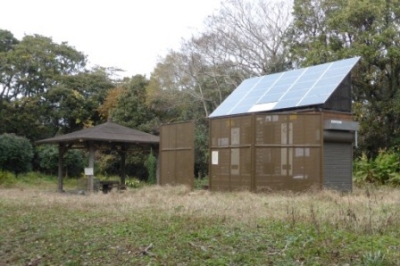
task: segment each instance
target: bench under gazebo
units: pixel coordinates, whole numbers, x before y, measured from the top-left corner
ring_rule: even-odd
[[[88,168],[92,174],[89,174],[89,191],[93,190],[94,156],[96,149],[107,148],[117,151],[121,158],[120,182],[123,187],[125,184],[125,163],[126,153],[132,148],[142,147],[145,148],[157,148],[159,143],[159,137],[148,133],[126,127],[110,121],[90,128],[84,129],[71,133],[37,141],[36,144],[58,144],[59,153],[58,170],[58,191],[63,193],[63,170],[64,162],[63,158],[65,153],[70,149],[85,149],[89,151],[89,163]]]

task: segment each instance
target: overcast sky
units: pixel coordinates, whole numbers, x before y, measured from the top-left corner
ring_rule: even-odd
[[[168,49],[179,49],[182,38],[186,38],[200,30],[206,17],[214,12],[219,6],[221,0],[100,0],[96,1],[82,0],[8,0],[1,2],[0,29],[11,31],[17,39],[22,39],[23,35],[37,34],[52,37],[53,41],[59,43],[65,40],[70,45],[87,55],[90,65],[98,65],[106,67],[118,67],[127,71],[122,76],[131,76],[137,74],[144,74],[148,77],[155,66],[159,57],[165,55]]]

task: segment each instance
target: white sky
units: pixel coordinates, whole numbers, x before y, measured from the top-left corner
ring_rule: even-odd
[[[0,29],[11,31],[17,39],[21,40],[24,35],[38,34],[50,37],[57,43],[65,41],[70,45],[87,55],[90,66],[97,65],[108,67],[118,67],[127,71],[121,76],[131,76],[137,74],[144,74],[149,77],[156,64],[159,57],[164,56],[169,49],[179,49],[181,40],[202,29],[204,19],[218,8],[221,0],[98,0],[9,0],[1,2]]]

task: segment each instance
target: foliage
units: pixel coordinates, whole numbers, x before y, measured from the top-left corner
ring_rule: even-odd
[[[56,145],[42,145],[37,148],[37,152],[39,161],[40,168],[38,170],[48,174],[57,175],[58,171],[58,166],[59,154],[58,149]],[[81,150],[68,150],[64,155],[64,165],[65,169],[64,170],[67,177],[80,177],[83,171],[84,167],[84,157]]]
[[[31,170],[31,161],[33,157],[33,149],[28,139],[24,137],[17,136],[14,134],[2,134],[0,137],[0,169],[5,171],[9,171],[17,174]]]
[[[144,164],[148,172],[148,182],[151,184],[156,184],[157,164],[157,158],[154,156],[153,151],[152,149],[149,154],[148,157]]]
[[[354,56],[361,56],[361,60],[352,73],[352,92],[355,117],[360,123],[360,150],[370,158],[377,156],[380,148],[389,148],[399,144],[400,116],[399,100],[400,94],[400,55],[398,47],[400,46],[400,33],[398,29],[400,24],[400,1],[372,0],[359,1],[355,0],[343,1],[321,0],[295,0],[293,10],[293,21],[287,35],[287,43],[294,66],[306,66]]]
[[[78,177],[82,174],[85,164],[85,160],[81,150],[68,150],[64,156],[65,160],[66,176],[69,177]]]
[[[4,171],[0,170],[0,186],[4,186],[7,187],[11,186],[16,183],[17,183],[18,180],[15,177],[15,175],[7,171]]]
[[[197,189],[205,189],[209,187],[209,181],[208,177],[197,177],[196,179],[195,177],[194,188]]]
[[[158,133],[158,126],[153,123],[155,117],[153,112],[146,104],[146,87],[149,81],[145,76],[137,75],[131,78],[125,78],[121,83],[122,92],[118,96],[118,102],[116,108],[111,111],[112,120],[118,123],[131,128],[150,133]]]
[[[125,89],[116,87],[110,90],[109,90],[105,99],[98,109],[99,114],[102,118],[107,119],[109,118],[109,114],[118,106],[118,101],[125,93]]]
[[[140,188],[144,186],[144,183],[139,180],[140,179],[134,178],[128,178],[126,181],[126,186],[128,186],[130,188]]]
[[[148,178],[148,171],[144,165],[147,159],[148,151],[138,145],[137,149],[128,151],[126,154],[125,171],[127,176],[134,176],[143,181]],[[96,175],[102,175],[107,176],[116,175],[120,175],[121,165],[121,158],[117,151],[113,150],[104,150],[100,153],[96,153],[95,165],[95,169]]]
[[[208,172],[209,154],[209,140],[208,125],[207,121],[204,121],[206,123],[200,123],[200,121],[196,124],[195,129],[195,176],[199,178],[203,178],[201,177],[207,176]]]
[[[99,105],[105,98],[108,90],[113,87],[112,82],[108,76],[109,75],[105,69],[98,68],[91,71],[81,72],[75,75],[64,76],[60,78],[62,82],[56,85],[41,95],[45,100],[42,105],[43,109],[48,112],[47,116],[46,125],[52,131],[50,135],[51,136],[57,133],[69,133],[96,124],[100,123],[100,115],[97,111]]]
[[[120,159],[118,153],[115,151],[104,150],[100,155],[95,156],[95,171],[96,171],[95,175],[105,175],[103,176],[115,175],[119,174],[119,165]]]
[[[18,44],[18,41],[13,35],[10,31],[0,29],[0,53],[2,52],[6,52],[10,50],[17,44]]]
[[[1,128],[0,133],[12,132],[26,137],[32,141],[47,137],[51,137],[58,133],[68,133],[82,128],[87,125],[98,123],[100,117],[96,110],[107,94],[107,90],[114,86],[110,78],[110,70],[99,67],[91,70],[85,70],[86,60],[84,55],[64,42],[60,44],[56,43],[50,38],[38,35],[27,35],[20,41],[15,41],[10,33],[4,35],[4,31],[0,31],[0,42],[5,45],[4,51],[0,51],[0,120]]]
[[[17,179],[12,173],[5,171],[0,171],[0,188],[17,188],[22,190],[26,189],[43,190],[52,191],[56,191],[57,183],[56,185],[57,179],[54,175],[49,175],[38,172],[32,172],[23,173],[19,174]],[[64,178],[64,188],[69,189],[76,187],[76,179]]]
[[[400,185],[400,153],[390,150],[388,151],[384,150],[380,150],[377,157],[373,159],[368,159],[365,153],[359,158],[355,160],[354,165],[354,179],[356,183],[370,183],[385,184]]]

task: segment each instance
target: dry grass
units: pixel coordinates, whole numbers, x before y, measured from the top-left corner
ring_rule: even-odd
[[[185,187],[168,187],[148,186],[144,188],[106,194],[79,195],[70,193],[61,194],[32,188],[0,189],[0,265],[347,265],[400,265],[400,234],[398,229],[400,225],[400,192],[394,188],[359,189],[350,194],[343,195],[330,191],[317,191],[299,194],[287,192],[260,194],[246,192],[220,193],[201,190],[191,191]]]
[[[151,186],[136,190],[129,190],[123,193],[114,192],[109,194],[96,193],[88,196],[43,192],[27,189],[14,189],[0,190],[0,200],[11,202],[16,205],[21,204],[35,208],[47,208],[58,207],[71,210],[86,211],[93,210],[117,217],[140,211],[151,212],[161,212],[166,215],[175,216],[182,215],[201,218],[209,218],[222,220],[226,223],[240,223],[254,225],[264,220],[283,221],[293,225],[299,223],[328,224],[338,228],[345,228],[360,232],[371,232],[383,230],[387,227],[400,225],[400,191],[394,188],[366,189],[357,189],[351,194],[343,194],[333,191],[318,191],[306,193],[296,193],[284,192],[264,194],[245,192],[222,193],[199,190],[191,191],[185,187],[167,187]]]

